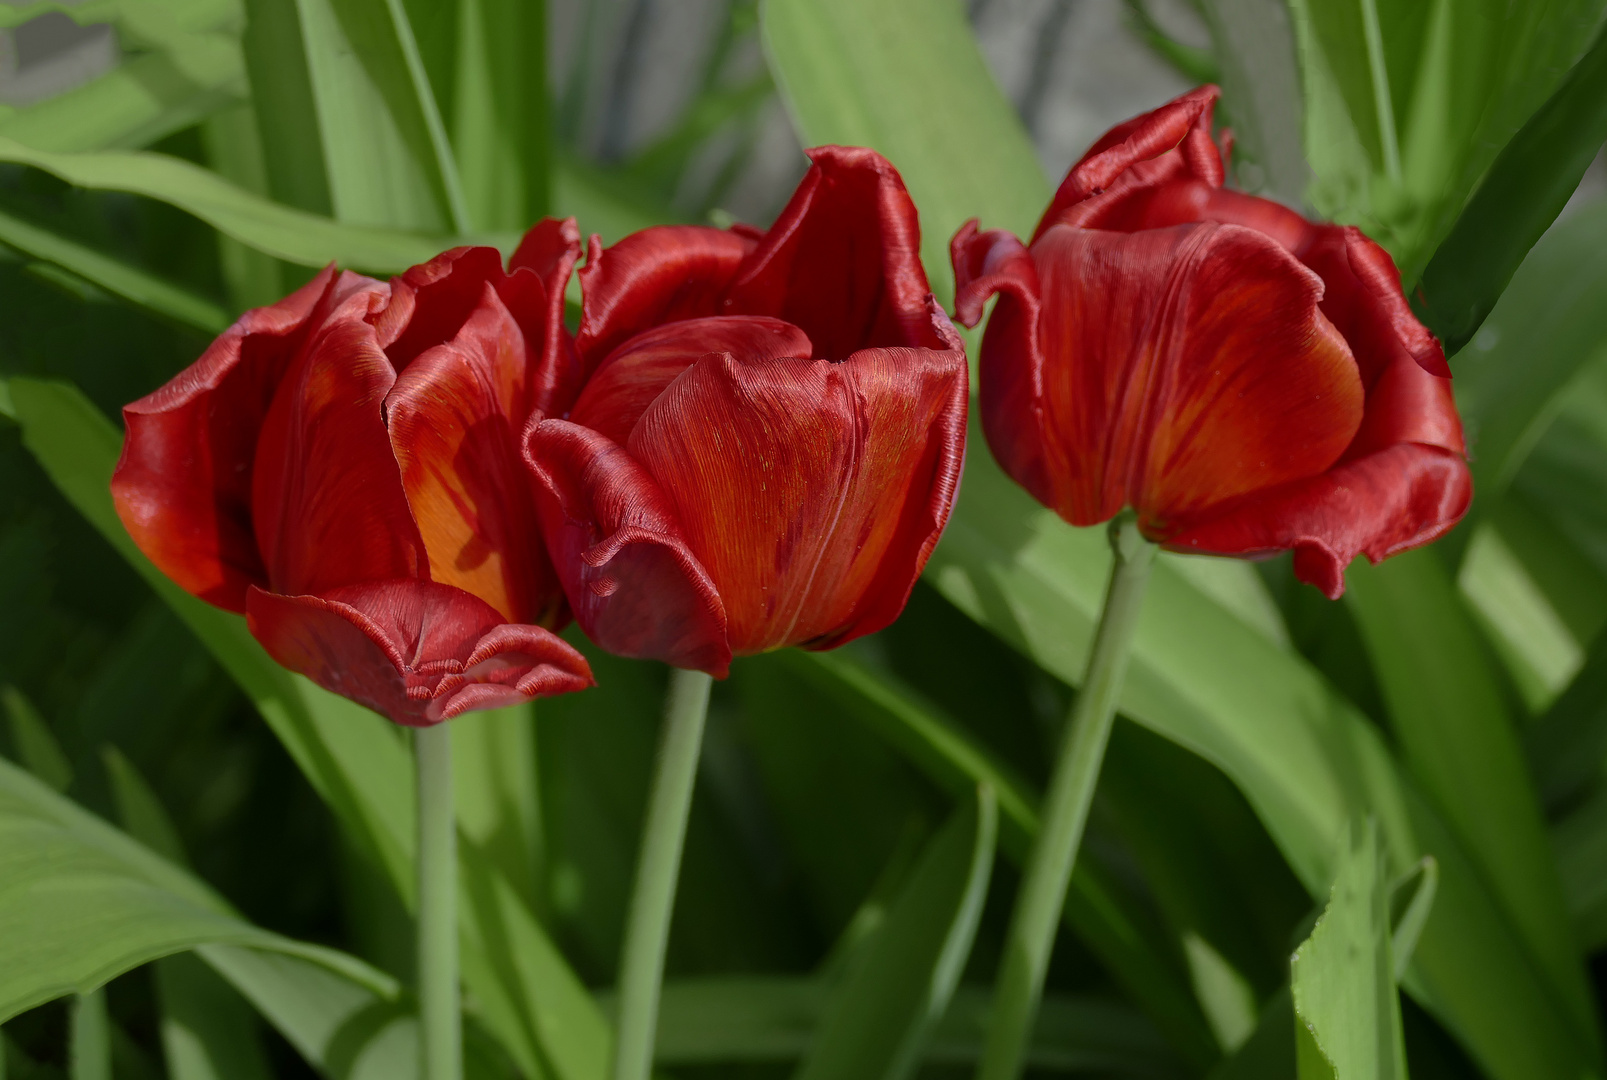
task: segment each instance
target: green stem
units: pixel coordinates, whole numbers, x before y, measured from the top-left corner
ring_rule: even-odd
[[[458,960],[456,831],[452,777],[450,726],[444,722],[414,731],[417,782],[418,860],[417,964],[422,1067],[423,1080],[461,1080],[462,1066]]]
[[[1115,562],[1083,683],[1069,717],[1042,812],[1042,825],[1030,852],[1008,931],[977,1080],[1013,1080],[1019,1075],[1037,1011],[1056,930],[1109,737],[1155,547],[1140,535],[1134,517],[1125,513],[1110,524],[1110,536]]]
[[[662,972],[687,822],[693,792],[712,678],[699,671],[677,670],[672,673],[632,895],[625,932],[618,988],[619,1013],[613,1080],[648,1080],[651,1072]]]

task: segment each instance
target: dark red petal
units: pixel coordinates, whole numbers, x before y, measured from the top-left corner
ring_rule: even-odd
[[[247,586],[267,583],[267,573],[257,548],[251,513],[253,464],[259,432],[283,376],[321,315],[360,291],[382,294],[384,286],[370,279],[325,268],[315,279],[272,307],[249,310],[194,363],[160,389],[123,408],[127,437],[110,486],[119,515],[136,544],[161,570],[187,591],[222,607],[243,612]]]
[[[1200,521],[1185,522],[1166,542],[1174,550],[1241,556],[1268,555],[1293,548],[1295,574],[1333,599],[1344,593],[1343,570],[1359,552],[1374,562],[1432,541],[1448,532],[1465,514],[1472,496],[1470,473],[1463,457],[1444,448],[1402,443],[1336,467],[1320,476],[1250,497]]]
[[[405,579],[373,582],[337,589],[321,595],[281,595],[253,587],[248,595],[248,629],[278,663],[405,726],[427,726],[470,710],[499,707],[534,698],[576,691],[594,684],[585,658],[552,632],[533,626],[504,623],[494,610],[463,591],[431,582]]]
[[[1269,238],[1243,227],[1203,224],[1129,234],[1055,227],[1032,248],[1043,299],[1040,327],[1046,466],[1054,496],[1049,505],[1075,524],[1093,524],[1130,504],[1138,510],[1146,531],[1164,535],[1170,522],[1188,518],[1217,503],[1319,473],[1340,457],[1362,421],[1363,387],[1346,343],[1316,308],[1323,289],[1319,279]],[[985,400],[984,416],[998,415]]]
[[[501,297],[523,330],[528,348],[535,354],[531,401],[533,409],[547,415],[560,415],[568,410],[579,390],[583,375],[574,342],[565,325],[565,293],[572,270],[580,254],[580,235],[574,218],[559,219],[545,218],[528,231],[510,261],[510,272],[498,287]]]
[[[754,239],[743,233],[700,226],[656,226],[634,233],[604,251],[595,235],[590,242],[586,264],[579,271],[583,295],[583,314],[575,345],[588,371],[628,338],[665,322],[725,314],[721,302],[744,257],[754,248]]]
[[[809,358],[812,344],[799,328],[778,319],[755,316],[735,316],[685,320],[666,324],[631,338],[607,357],[592,374],[571,413],[571,420],[601,433],[623,446],[644,410],[679,374],[702,356],[712,353],[728,353],[743,357],[761,359],[783,356]]]
[[[950,345],[935,335],[925,305],[930,289],[919,257],[920,235],[917,212],[895,168],[879,154],[865,148],[826,146],[809,151],[813,164],[781,215],[745,263],[729,292],[723,314],[773,315],[799,326],[812,340],[818,357],[839,360],[864,347],[906,346],[945,349]]]
[[[533,366],[528,363],[525,337],[489,282],[477,307],[451,342],[425,351],[400,375],[384,400],[389,437],[411,512],[428,554],[431,580],[470,592],[513,622],[554,623],[563,596],[541,543],[529,477],[521,459],[518,436],[531,409]]]
[[[263,424],[256,454],[252,501],[255,533],[273,591],[293,595],[323,593],[340,586],[385,579],[428,576],[428,561],[420,533],[410,513],[382,415],[382,404],[396,377],[376,339],[374,327],[351,313],[322,327],[312,338],[284,381]]]
[[[392,300],[388,307],[369,318],[376,328],[377,341],[399,373],[425,350],[453,339],[479,302],[486,282],[498,283],[504,277],[500,252],[491,247],[461,247],[449,250],[426,263],[411,268],[391,282]]]
[[[1100,139],[1069,171],[1034,232],[1033,244],[1054,224],[1128,231],[1144,227],[1133,219],[1142,216],[1142,207],[1153,189],[1172,181],[1193,178],[1215,189],[1222,185],[1224,172],[1220,153],[1211,139],[1212,112],[1221,90],[1208,84],[1187,93],[1160,108],[1117,126]]]
[[[673,508],[651,476],[618,444],[587,428],[561,420],[539,420],[527,430],[526,460],[535,478],[543,533],[576,619],[589,637],[604,649],[622,656],[655,659],[725,677],[731,657],[722,600],[704,567],[688,548]]]
[[[962,353],[891,349],[862,351],[843,363],[782,359],[746,363],[729,356],[706,356],[681,375],[642,416],[629,441],[630,456],[647,468],[671,503],[691,550],[707,569],[724,602],[732,651],[741,655],[794,644],[831,645],[879,627],[896,616],[948,512],[958,474],[966,373]]]
[[[1038,333],[1041,304],[1039,275],[1028,252],[1014,236],[1000,229],[978,234],[974,220],[961,228],[950,244],[956,280],[956,314],[965,325],[973,326],[981,320],[986,301],[994,294],[1000,295],[983,338],[979,368],[983,430],[990,448],[1003,470],[1043,504],[1052,505],[1055,497],[1045,456],[1043,402],[1043,356]]]

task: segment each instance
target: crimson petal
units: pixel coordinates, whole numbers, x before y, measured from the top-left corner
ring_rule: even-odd
[[[491,607],[458,588],[405,578],[334,589],[321,595],[281,595],[252,587],[247,600],[248,629],[278,663],[405,726],[426,726],[475,709],[500,707],[532,698],[576,691],[594,685],[586,659],[560,638],[544,628],[504,622]]]
[[[839,360],[867,347],[910,346],[945,349],[951,346],[935,333],[925,305],[930,288],[919,257],[920,233],[916,210],[895,168],[878,153],[864,148],[823,146],[809,151],[813,166],[732,285],[722,313],[777,316],[800,327],[813,342],[818,357]]]
[[[616,443],[595,431],[566,421],[536,419],[527,431],[525,457],[536,480],[543,534],[576,619],[589,637],[604,649],[622,656],[655,659],[725,677],[731,657],[724,604],[706,570],[689,548],[673,508],[653,478]]]
[[[259,434],[282,379],[321,315],[362,290],[381,294],[381,283],[350,273],[337,274],[331,266],[279,303],[247,312],[194,363],[160,389],[123,408],[127,436],[110,485],[118,513],[135,543],[162,571],[187,591],[221,607],[243,612],[248,586],[267,584],[267,570],[257,548],[251,510],[253,463]]]

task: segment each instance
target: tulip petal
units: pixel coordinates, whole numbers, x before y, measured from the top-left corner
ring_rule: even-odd
[[[681,372],[704,355],[721,352],[750,358],[810,357],[811,343],[800,329],[778,319],[755,316],[736,316],[681,320],[636,335],[611,353],[592,374],[569,416],[572,421],[592,429],[623,445],[643,412]]]
[[[1004,472],[1045,505],[1054,505],[1055,491],[1045,453],[1046,437],[1042,409],[1044,360],[1039,337],[1041,306],[1039,274],[1026,248],[1013,235],[1000,229],[979,234],[974,220],[964,225],[951,242],[951,256],[956,278],[955,316],[966,326],[975,326],[982,319],[985,302],[995,294],[1000,295],[984,335],[980,370],[983,429],[990,448]]]
[[[463,589],[489,604],[508,621],[552,625],[558,620],[563,596],[541,543],[529,477],[519,454],[518,435],[529,412],[534,366],[527,362],[525,336],[490,283],[484,283],[480,302],[452,342],[426,350],[400,375],[384,400],[389,438],[412,514],[428,554],[431,580]]]
[[[1453,528],[1466,512],[1472,496],[1470,473],[1461,455],[1432,445],[1398,444],[1336,467],[1325,474],[1251,496],[1204,520],[1191,522],[1165,542],[1173,550],[1240,556],[1269,555],[1293,548],[1296,577],[1321,589],[1332,600],[1344,593],[1343,570],[1359,552],[1375,563],[1395,554],[1433,541]]]
[[[658,659],[679,667],[703,670],[723,679],[731,660],[723,601],[704,567],[688,547],[674,510],[655,481],[619,444],[587,428],[558,419],[536,420],[526,432],[526,461],[534,476],[544,536],[577,621],[590,638],[606,650],[622,656]]]
[[[470,710],[500,707],[532,698],[582,690],[594,684],[586,659],[559,637],[540,627],[506,623],[487,605],[461,590],[431,582],[405,579],[381,581],[335,589],[321,595],[281,595],[252,587],[247,602],[248,629],[276,661],[331,691],[380,712],[399,724],[424,727]]]
[[[1208,84],[1187,93],[1149,113],[1129,120],[1107,132],[1069,171],[1036,228],[1032,240],[1033,245],[1055,224],[1128,231],[1146,227],[1136,220],[1153,189],[1170,181],[1192,178],[1219,189],[1225,176],[1220,153],[1211,140],[1212,113],[1221,90]]]
[[[491,247],[459,247],[448,251],[423,264],[411,268],[391,281],[391,304],[373,318],[379,342],[398,374],[424,351],[453,339],[479,304],[486,281],[499,282],[503,277],[501,253]]]
[[[901,608],[949,512],[960,468],[966,387],[963,353],[889,349],[861,351],[842,363],[785,359],[745,361],[727,355],[704,357],[680,376],[644,413],[627,444],[632,458],[646,467],[674,507],[688,544],[720,590],[733,652],[740,654],[799,644],[827,647],[884,626]]]
[[[1056,226],[1031,249],[1045,299],[1038,334],[1044,354],[1043,397],[1046,460],[1055,495],[1049,504],[1077,525],[1105,520],[1129,503],[1138,510],[1145,529],[1155,535],[1214,504],[1319,473],[1337,460],[1362,423],[1363,386],[1345,341],[1316,307],[1323,290],[1319,279],[1269,238],[1243,227],[1203,224],[1127,234]],[[984,353],[984,364],[1012,362],[1010,357]]]
[[[119,515],[136,544],[166,574],[187,591],[221,607],[243,612],[247,586],[267,584],[267,572],[256,545],[251,508],[253,465],[259,433],[281,381],[321,315],[360,291],[380,292],[385,287],[371,279],[327,268],[310,282],[275,305],[248,311],[207,349],[200,359],[158,390],[123,408],[127,437],[110,485]]]
[[[583,294],[583,318],[575,343],[585,368],[592,369],[628,338],[667,321],[740,313],[722,310],[722,297],[755,242],[748,233],[701,226],[654,226],[632,234],[605,250],[595,236],[590,241],[586,263],[579,272]]]
[[[574,217],[563,219],[545,218],[528,231],[510,261],[510,272],[499,287],[499,294],[524,331],[527,347],[538,353],[532,377],[531,408],[546,415],[561,415],[570,407],[584,377],[573,339],[565,326],[565,292],[573,268],[580,254],[580,236]]]
[[[382,415],[383,402],[395,379],[394,370],[378,345],[374,328],[358,317],[346,317],[321,327],[285,378],[263,424],[256,451],[252,501],[254,529],[274,591],[291,595],[320,594],[336,587],[364,581],[428,576],[428,557],[409,508]]]
[[[785,209],[748,259],[728,293],[723,314],[773,315],[799,326],[813,343],[818,357],[840,360],[865,347],[908,346],[942,349],[951,347],[935,333],[925,305],[930,288],[919,257],[920,235],[916,210],[897,171],[883,156],[865,148],[825,146],[808,151],[813,164]]]

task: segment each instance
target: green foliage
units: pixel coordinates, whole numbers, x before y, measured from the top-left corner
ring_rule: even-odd
[[[965,219],[1028,234],[1052,187],[954,0],[732,0],[680,110],[655,135],[599,161],[580,136],[578,91],[614,60],[582,33],[564,90],[549,93],[546,5],[505,0],[91,0],[0,7],[5,27],[48,13],[116,28],[123,62],[64,94],[0,112],[0,564],[0,754],[0,836],[0,1075],[211,1078],[412,1076],[413,763],[390,724],[274,666],[237,618],[177,591],[129,543],[105,489],[121,438],[108,414],[180,370],[241,308],[273,301],[326,263],[391,274],[470,237],[508,249],[537,215],[569,212],[609,243],[637,228],[719,212],[777,95],[803,141],[872,145],[897,164],[922,214],[922,254],[940,299],[951,298],[947,240]],[[1190,51],[1139,3],[1140,32],[1173,63],[1223,79],[1222,117],[1241,137],[1237,181],[1366,229],[1389,247],[1451,352],[1475,470],[1476,518],[1438,548],[1350,571],[1350,599],[1333,606],[1292,582],[1286,560],[1260,566],[1163,555],[1140,624],[1134,660],[1028,1059],[1042,1071],[1217,1078],[1601,1075],[1598,951],[1607,945],[1607,715],[1600,707],[1607,623],[1607,218],[1598,202],[1547,231],[1603,137],[1601,2],[1199,0],[1211,48]],[[744,658],[715,696],[670,946],[657,1060],[680,1077],[947,1075],[975,1064],[1015,873],[1034,832],[1047,752],[1081,671],[1109,566],[1102,535],[1068,528],[1003,477],[974,429],[958,509],[902,622],[850,650]],[[585,647],[601,684],[587,695],[455,721],[469,1077],[602,1080],[609,1064],[608,1006],[664,672]]]

